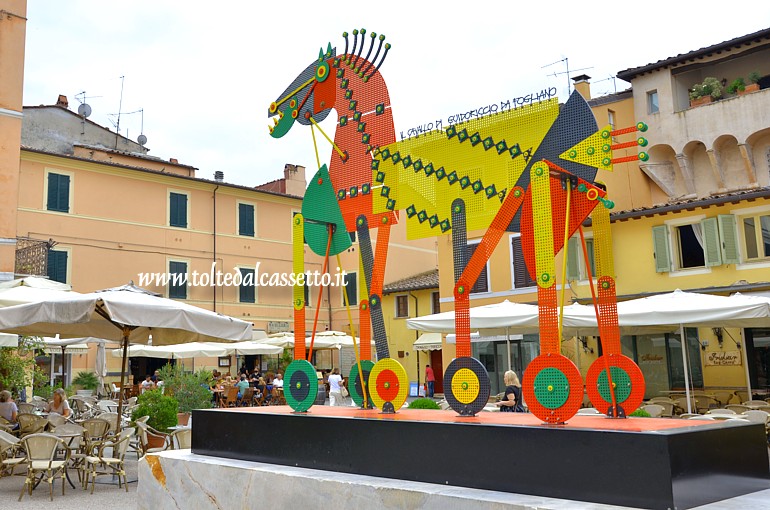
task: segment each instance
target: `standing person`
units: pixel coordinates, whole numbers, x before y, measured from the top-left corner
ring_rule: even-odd
[[[12,424],[12,429],[15,430],[19,428],[19,425],[17,421],[18,412],[18,408],[12,398],[10,391],[6,390],[0,391],[0,416],[4,418]]]
[[[433,370],[428,363],[426,366],[425,378],[427,386],[427,392],[426,396],[432,399],[434,395],[435,377]]]
[[[330,405],[332,406],[343,405],[343,397],[341,393],[341,388],[344,384],[343,379],[338,368],[334,368],[328,378],[329,385]]]
[[[521,394],[522,396],[521,385],[517,375],[513,370],[509,370],[504,373],[504,383],[506,386],[504,397],[501,401],[494,404],[500,407],[500,411],[504,412],[524,412],[523,406],[521,403]]]
[[[45,411],[49,413],[55,413],[67,418],[71,415],[71,409],[66,399],[66,393],[62,388],[58,388],[53,392],[53,397],[46,407]]]

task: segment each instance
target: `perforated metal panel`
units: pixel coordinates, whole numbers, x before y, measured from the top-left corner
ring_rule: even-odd
[[[312,364],[303,359],[295,359],[286,368],[284,381],[284,395],[287,403],[295,412],[306,412],[315,402],[318,391],[318,383],[317,374]]]
[[[396,359],[386,358],[378,361],[371,370],[369,378],[369,389],[371,392],[371,398],[375,406],[384,411],[388,409],[387,403],[391,404],[393,409],[396,411],[402,407],[406,400],[409,388],[408,379],[405,371],[402,365]]]
[[[483,409],[488,401],[491,390],[489,377],[483,365],[473,357],[456,357],[447,367],[444,374],[443,384],[447,402],[454,411],[463,416],[473,416]]]

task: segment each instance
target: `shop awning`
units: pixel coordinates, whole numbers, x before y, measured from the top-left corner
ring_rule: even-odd
[[[442,350],[442,337],[441,333],[424,333],[413,343],[414,350],[423,351]]]
[[[88,353],[89,345],[85,343],[79,343],[75,344],[66,345],[64,352],[66,354],[79,355]],[[55,354],[59,355],[62,354],[62,347],[53,345],[47,345],[43,347],[44,353],[48,355]]]

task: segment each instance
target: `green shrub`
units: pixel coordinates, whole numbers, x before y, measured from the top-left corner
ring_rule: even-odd
[[[164,394],[174,397],[178,402],[178,413],[189,413],[195,409],[207,409],[212,407],[212,395],[209,388],[212,382],[212,375],[211,371],[201,370],[194,372],[185,372],[180,366],[167,364],[159,372],[159,377],[163,382]]]
[[[694,85],[689,95],[690,99],[697,99],[704,96],[710,96],[715,100],[722,98],[723,87],[720,81],[713,77],[706,77],[702,83]]]
[[[434,401],[428,398],[418,398],[410,403],[408,407],[410,409],[432,409],[441,410],[440,406]]]
[[[147,423],[150,426],[162,432],[166,432],[171,427],[177,425],[178,402],[174,397],[163,395],[160,390],[155,389],[146,391],[138,397],[136,408],[132,411],[131,419],[135,421],[138,417],[149,416]]]
[[[734,94],[739,91],[744,92],[746,84],[745,83],[744,78],[740,77],[733,80],[727,88],[727,93]]]
[[[757,71],[753,71],[748,74],[748,78],[751,83],[759,83],[761,76],[759,72]]]
[[[632,413],[627,416],[632,417],[651,417],[651,416],[648,412],[641,408],[639,408]]]
[[[72,381],[72,385],[77,386],[85,390],[97,390],[99,383],[97,375],[93,372],[87,372],[79,372],[76,377]]]

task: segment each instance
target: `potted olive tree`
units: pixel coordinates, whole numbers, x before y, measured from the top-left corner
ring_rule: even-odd
[[[178,423],[186,426],[193,409],[207,409],[212,407],[212,395],[210,388],[212,381],[212,375],[211,371],[201,370],[194,372],[185,372],[181,367],[168,364],[160,370],[159,377],[163,382],[164,394],[174,397],[178,403]]]

